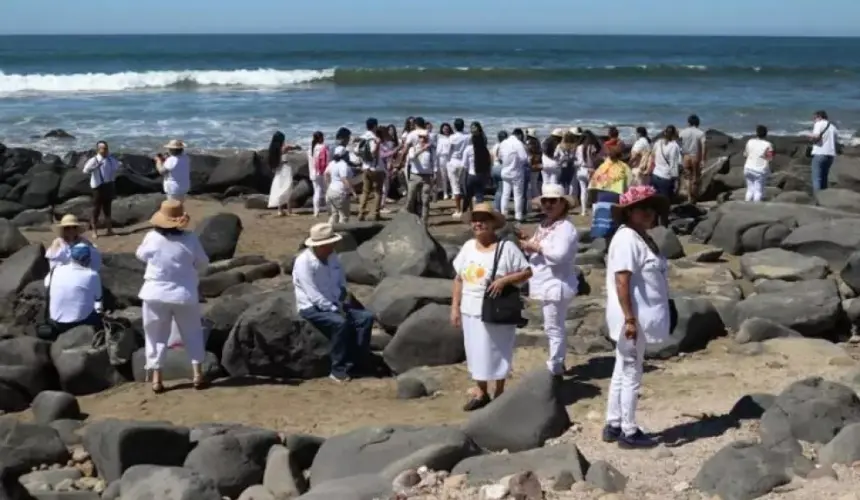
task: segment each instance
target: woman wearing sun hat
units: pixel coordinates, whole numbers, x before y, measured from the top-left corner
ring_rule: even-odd
[[[79,221],[75,215],[71,214],[66,214],[60,221],[53,226],[57,236],[45,253],[45,257],[49,262],[50,267],[53,269],[56,265],[69,263],[71,258],[71,247],[77,244],[84,244],[89,246],[91,250],[89,258],[89,267],[96,272],[100,271],[101,263],[101,256],[95,245],[81,235],[86,231],[86,224]]]
[[[519,285],[530,278],[531,272],[528,262],[518,247],[509,241],[499,241],[495,231],[505,224],[504,215],[494,211],[490,203],[478,203],[468,215],[474,238],[464,244],[453,263],[456,274],[453,287],[453,299],[451,309],[451,323],[456,327],[462,327],[468,369],[478,388],[474,396],[464,407],[464,411],[473,411],[490,404],[489,382],[494,381],[494,398],[504,392],[505,381],[511,370],[515,339],[516,325],[485,323],[482,318],[482,309],[486,294],[498,295],[505,287]],[[498,252],[498,265],[495,276],[491,275]]]
[[[136,252],[137,258],[145,263],[144,283],[138,295],[143,302],[142,311],[145,338],[146,368],[151,374],[153,391],[159,393],[163,391],[161,370],[173,322],[177,326],[192,365],[194,377],[193,383],[196,390],[205,386],[201,365],[205,355],[205,346],[198,289],[200,273],[206,270],[209,260],[196,234],[185,230],[189,222],[189,217],[180,201],[167,199],[149,221],[154,228],[146,235]]]
[[[609,390],[607,409],[607,422],[602,438],[608,442],[617,442],[623,448],[644,448],[656,446],[655,440],[642,432],[636,421],[636,407],[643,371],[645,347],[647,343],[665,341],[670,333],[670,312],[667,262],[648,233],[668,210],[669,201],[650,186],[633,186],[621,196],[619,203],[612,207],[612,215],[619,227],[610,243],[606,261],[606,320],[610,336],[616,343],[616,359]]]
[[[549,355],[547,366],[552,373],[558,375],[563,374],[567,348],[565,324],[567,310],[577,291],[578,283],[575,271],[575,262],[578,249],[578,237],[575,226],[567,219],[568,211],[573,207],[573,198],[564,194],[564,187],[558,184],[543,184],[541,196],[537,200],[545,217],[531,237],[521,234],[520,247],[528,256],[533,275],[529,281],[529,298],[541,301],[544,321],[544,330],[549,342]]]
[[[188,156],[184,151],[186,146],[182,140],[174,139],[167,143],[164,147],[168,152],[168,158],[159,153],[155,158],[156,169],[163,177],[163,183],[164,191],[168,198],[173,200],[184,201],[186,195],[189,191],[191,187],[190,176],[190,160]]]

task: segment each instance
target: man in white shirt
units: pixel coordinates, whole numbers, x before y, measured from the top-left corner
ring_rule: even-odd
[[[687,186],[688,198],[690,202],[695,202],[697,198],[699,189],[699,180],[701,173],[701,166],[706,156],[706,133],[699,128],[700,124],[700,118],[695,114],[688,117],[688,126],[680,131],[679,136],[684,165],[684,173],[687,179]]]
[[[90,269],[91,249],[89,245],[79,242],[70,248],[71,257],[69,263],[54,267],[46,281],[48,300],[48,314],[55,338],[66,331],[81,325],[89,325],[99,329],[101,325],[101,319],[99,315],[102,311],[102,286],[98,273]]]
[[[301,317],[323,333],[331,342],[331,369],[330,378],[338,382],[350,381],[351,372],[367,358],[374,315],[366,310],[352,307],[347,301],[346,279],[333,245],[343,238],[334,232],[331,224],[315,224],[311,229],[309,238],[305,240],[305,248],[296,259],[292,273],[297,311]]]
[[[410,175],[408,185],[407,201],[406,205],[407,211],[421,216],[422,222],[427,226],[429,218],[430,205],[435,184],[434,175],[434,151],[429,140],[429,133],[425,130],[420,130],[416,135],[418,142],[410,148],[407,154],[407,159]]]
[[[183,202],[187,193],[190,189],[190,158],[184,153],[185,145],[181,140],[174,139],[164,146],[170,156],[166,157],[159,153],[155,159],[157,172],[164,177],[163,184],[165,193],[167,198]]]
[[[462,193],[464,187],[465,175],[464,153],[470,142],[470,135],[464,132],[465,124],[463,119],[457,118],[454,122],[454,132],[449,139],[451,151],[451,155],[446,169],[450,183],[455,205],[455,211],[452,216],[455,220],[462,218],[462,210],[463,206]]]
[[[107,141],[98,141],[97,146],[97,154],[86,162],[82,172],[90,174],[90,186],[93,190],[92,194],[93,206],[91,218],[91,223],[93,238],[97,238],[98,219],[103,211],[105,218],[106,234],[110,236],[114,235],[112,228],[112,202],[115,196],[115,178],[119,167],[118,162],[110,153]]]
[[[523,133],[521,129],[514,129],[513,134],[499,144],[499,156],[501,160],[502,195],[501,207],[502,213],[507,213],[507,204],[512,194],[514,201],[515,217],[518,222],[524,221],[524,204],[525,174],[528,164],[528,154],[521,139]]]
[[[826,111],[820,110],[815,113],[813,119],[814,126],[810,136],[811,146],[812,186],[814,193],[828,188],[829,173],[836,155],[838,146],[838,130],[829,120]]]
[[[376,118],[367,118],[366,123],[366,130],[359,140],[356,153],[361,160],[363,177],[359,214],[359,221],[365,220],[368,212],[367,207],[370,196],[374,196],[374,220],[378,221],[382,219],[380,214],[385,178],[385,167],[379,156],[379,146],[380,142],[377,134],[378,122]]]

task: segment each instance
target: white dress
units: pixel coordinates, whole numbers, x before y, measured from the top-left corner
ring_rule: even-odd
[[[292,170],[285,155],[282,155],[281,164],[275,173],[271,185],[268,201],[268,208],[277,208],[281,206],[287,205],[290,197],[293,180]]]
[[[453,263],[455,270],[462,281],[461,315],[467,364],[471,377],[477,381],[503,380],[510,374],[515,343],[516,326],[484,323],[481,318],[483,298],[490,281],[495,251],[478,252],[474,238],[465,243]],[[497,278],[526,269],[530,266],[524,255],[512,242],[508,241],[504,246],[496,274]]]

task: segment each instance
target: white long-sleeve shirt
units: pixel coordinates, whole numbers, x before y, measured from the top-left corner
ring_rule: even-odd
[[[52,270],[55,266],[67,264],[71,261],[71,245],[61,238],[56,238],[49,248],[45,251],[45,257],[48,261]],[[90,248],[90,269],[99,272],[102,264],[102,260],[99,252],[96,246],[84,238],[80,238],[77,243],[86,243]]]
[[[519,179],[523,177],[525,172],[524,165],[528,165],[528,154],[523,143],[514,136],[510,136],[499,145],[499,155],[502,167],[501,173],[502,179],[509,180]]]
[[[578,250],[578,237],[575,226],[568,220],[561,220],[546,228],[538,228],[534,240],[539,244],[541,252],[529,254],[529,262],[533,273],[529,283],[529,291],[530,297],[541,300],[557,301],[565,297],[572,297],[576,294],[578,283],[575,271],[575,262]]]
[[[191,186],[190,175],[191,169],[189,156],[184,153],[178,156],[169,156],[163,163],[164,175],[163,184],[165,194],[179,196],[187,194]]]
[[[346,285],[345,275],[336,253],[331,253],[325,263],[321,261],[311,249],[307,248],[300,253],[293,266],[292,276],[295,293],[297,311],[314,308],[324,311],[338,311],[342,292]]]
[[[409,150],[407,156],[409,163],[410,173],[418,175],[432,175],[435,171],[432,151],[430,147],[421,151],[420,146],[412,146]]]
[[[45,285],[49,288],[50,301],[49,306],[49,315],[52,320],[59,323],[72,323],[81,321],[87,318],[96,310],[101,310],[102,286],[98,273],[75,262],[55,267],[49,275]]]
[[[136,257],[147,265],[144,274],[144,283],[139,293],[139,299],[147,301],[155,301],[178,304],[199,303],[199,275],[207,269],[209,260],[196,234],[187,230],[179,234],[164,235],[153,229],[144,238],[136,253]]]
[[[812,135],[815,137],[820,137],[819,141],[813,144],[811,154],[815,155],[836,156],[838,130],[832,123],[826,120],[819,120],[814,123]]]
[[[114,182],[119,166],[118,161],[111,155],[104,157],[97,155],[85,162],[83,169],[83,173],[90,174],[90,188],[96,188],[105,183]]]
[[[469,135],[463,132],[455,132],[449,137],[450,149],[450,161],[459,166],[463,164],[465,150],[470,143],[470,139]]]

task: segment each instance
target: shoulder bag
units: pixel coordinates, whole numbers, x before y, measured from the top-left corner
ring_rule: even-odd
[[[37,337],[43,340],[54,341],[57,336],[54,324],[50,317],[50,291],[52,284],[53,273],[55,268],[51,269],[48,280],[48,286],[46,287],[45,300],[45,306],[43,320],[36,328]]]
[[[522,316],[523,302],[521,298],[520,291],[516,286],[507,285],[498,296],[492,297],[486,291],[482,303],[482,312],[481,316],[484,323],[511,325],[523,325],[523,320]],[[499,262],[502,255],[502,251],[506,241],[504,239],[498,243],[496,248],[492,270],[490,274],[490,283],[495,282]]]
[[[844,148],[843,144],[840,143],[838,137],[834,138],[835,146],[835,152],[837,156],[843,154]],[[811,144],[806,146],[805,155],[807,158],[811,158],[813,156],[812,153],[813,145]],[[820,141],[823,141],[824,135],[830,127],[830,122],[829,122],[822,131],[820,135]]]

